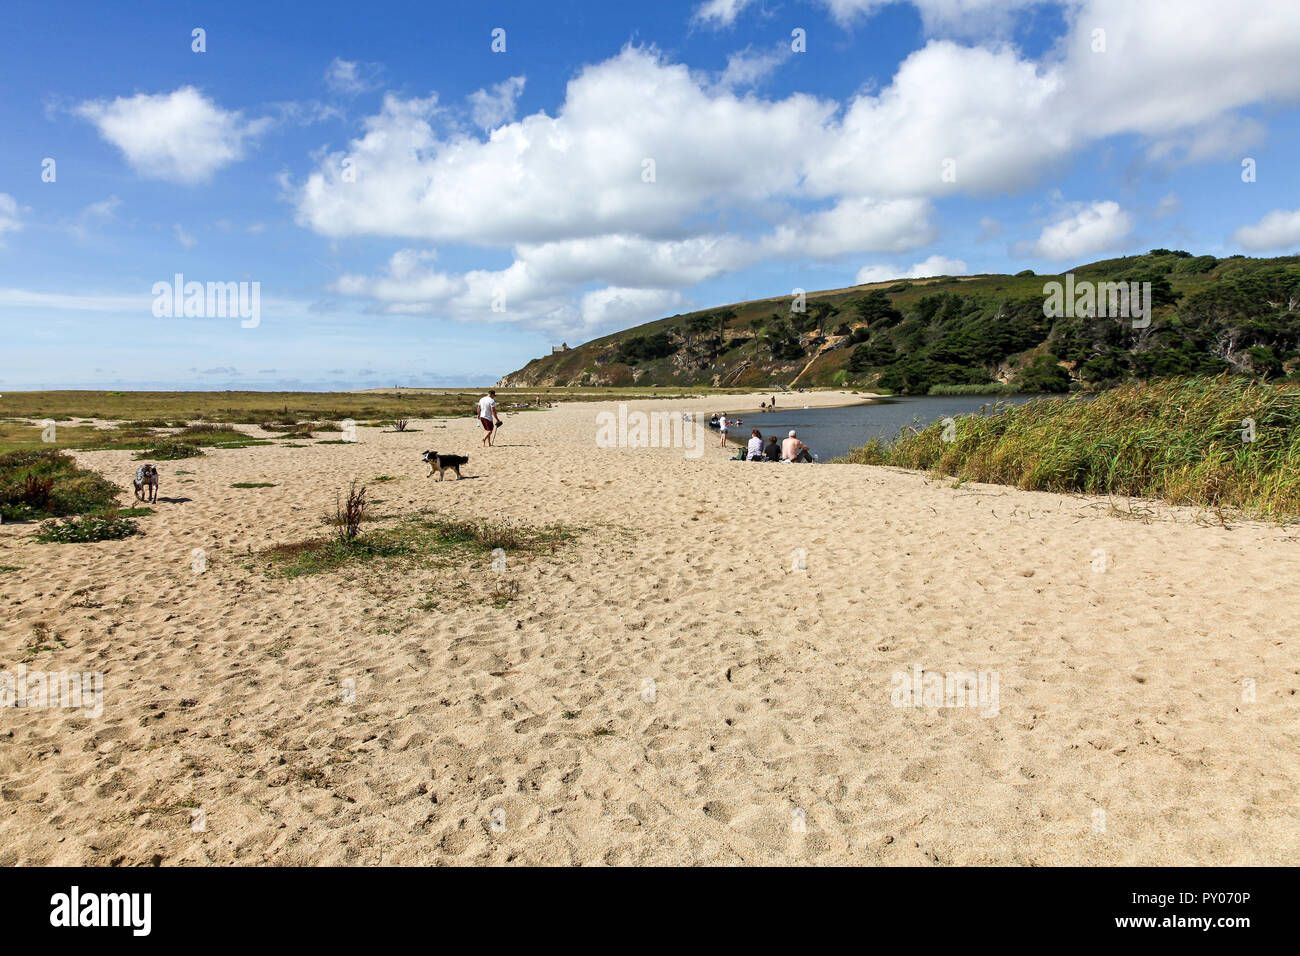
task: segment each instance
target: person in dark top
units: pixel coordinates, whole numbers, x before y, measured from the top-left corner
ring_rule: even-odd
[[[770,436],[764,452],[766,460],[775,462],[780,461],[781,455],[781,446],[776,436]]]

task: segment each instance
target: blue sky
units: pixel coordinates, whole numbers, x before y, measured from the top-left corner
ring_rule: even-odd
[[[303,388],[485,384],[566,339],[570,344],[654,318],[727,302],[910,275],[1064,270],[1076,263],[1163,246],[1205,254],[1291,255],[1300,249],[1300,3],[1260,0],[1243,10],[1208,0],[915,0],[708,0],[683,4],[322,2],[307,8],[261,2],[65,4],[9,0],[0,50],[0,318],[6,347],[0,389],[60,387]],[[154,286],[179,274],[188,281],[259,283],[260,318],[252,328],[229,316],[155,317]]]

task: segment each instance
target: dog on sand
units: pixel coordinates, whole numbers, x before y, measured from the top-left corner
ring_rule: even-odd
[[[422,460],[430,467],[426,477],[432,476],[434,470],[438,470],[440,482],[444,477],[444,472],[449,469],[454,471],[458,481],[461,477],[459,469],[461,465],[467,464],[469,460],[468,456],[440,454],[435,451],[425,451],[422,456]]]
[[[145,464],[138,467],[133,483],[136,499],[150,503],[156,503],[160,479],[158,469],[152,464]]]

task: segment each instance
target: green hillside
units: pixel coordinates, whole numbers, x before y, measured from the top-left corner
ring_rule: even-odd
[[[1300,378],[1300,256],[1268,259],[1235,256],[1224,259],[1161,249],[1143,255],[1100,261],[1071,269],[1075,283],[1151,282],[1151,324],[1103,316],[1044,316],[1044,283],[1065,280],[1065,275],[983,275],[881,283],[807,294],[804,312],[791,310],[791,297],[764,299],[664,318],[537,359],[500,380],[505,387],[700,385],[719,387],[844,386],[919,395],[936,390],[1055,392],[1109,387],[1125,381],[1231,372],[1263,379]]]

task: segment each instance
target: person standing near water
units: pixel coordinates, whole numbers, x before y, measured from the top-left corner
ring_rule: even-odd
[[[501,421],[496,410],[495,390],[489,389],[488,393],[478,401],[478,417],[486,432],[482,443],[490,447],[493,443],[494,427],[500,425]]]
[[[718,425],[721,436],[720,446],[725,448],[728,428],[728,421],[725,412],[720,414],[718,421]]]

